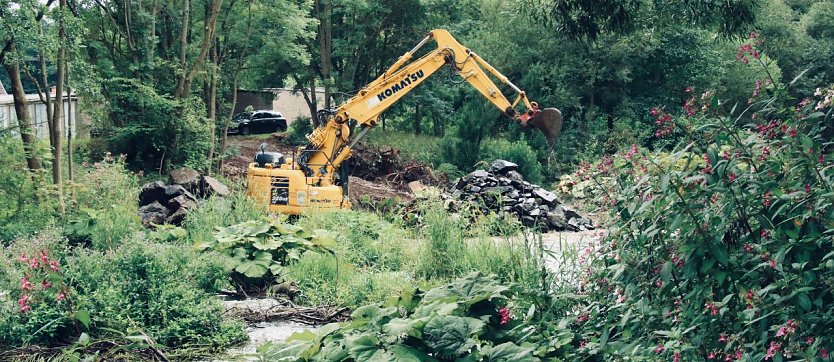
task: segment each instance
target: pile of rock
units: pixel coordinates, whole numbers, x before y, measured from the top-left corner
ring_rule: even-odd
[[[148,183],[143,186],[139,195],[139,208],[138,212],[144,227],[149,228],[164,224],[181,225],[189,211],[197,207],[197,197],[207,197],[213,195],[224,197],[230,194],[229,188],[213,177],[200,175],[197,171],[190,168],[181,168],[170,172],[171,183],[167,185],[161,181]]]
[[[521,174],[517,170],[519,165],[505,160],[496,160],[490,166],[488,171],[482,170],[477,170],[457,180],[446,197],[452,203],[459,201],[470,201],[477,205],[485,213],[491,212],[512,214],[517,216],[525,226],[538,226],[549,230],[564,231],[594,230],[593,221],[562,204],[553,193],[524,180]]]

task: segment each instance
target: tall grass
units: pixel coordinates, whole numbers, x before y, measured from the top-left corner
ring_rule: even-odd
[[[190,211],[184,222],[183,227],[188,233],[187,241],[192,243],[205,240],[212,240],[217,227],[224,227],[250,220],[258,219],[267,215],[265,207],[257,204],[247,198],[244,192],[239,190],[224,198],[218,197],[213,197],[201,202],[200,206]]]
[[[468,216],[451,216],[443,207],[439,200],[428,200],[421,210],[421,222],[413,229],[407,229],[390,223],[373,214],[354,211],[344,211],[303,216],[298,223],[309,228],[324,228],[339,234],[335,255],[306,254],[297,264],[287,267],[286,279],[297,282],[304,295],[302,303],[314,305],[340,305],[352,307],[385,300],[403,289],[418,286],[426,288],[442,284],[474,270],[493,275],[502,282],[513,283],[530,288],[548,288],[547,274],[544,268],[545,257],[540,237],[513,224],[504,225],[504,237],[493,237],[498,219],[484,219],[473,222]]]

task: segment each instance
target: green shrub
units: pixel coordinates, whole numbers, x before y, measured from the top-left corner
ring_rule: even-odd
[[[142,229],[139,217],[137,213],[139,188],[136,176],[125,169],[124,157],[114,157],[107,153],[103,160],[90,165],[85,164],[78,168],[76,180],[72,185],[71,193],[74,197],[69,201],[68,221],[65,225],[65,234],[72,243],[89,245],[98,250],[114,249],[123,241],[133,236]]]
[[[329,252],[335,241],[325,230],[317,229],[310,232],[299,226],[283,223],[267,218],[252,220],[227,227],[218,229],[213,240],[200,242],[194,245],[197,250],[211,250],[224,253],[234,260],[234,271],[231,278],[241,287],[247,289],[251,287],[262,288],[275,281],[279,281],[284,273],[284,267],[292,264],[299,260],[303,254],[309,251],[322,252]]]
[[[537,158],[537,153],[523,140],[512,142],[502,139],[491,139],[483,142],[481,146],[480,155],[480,159],[486,162],[491,162],[497,159],[502,159],[513,162],[519,165],[519,171],[529,183],[542,183],[542,167]]]
[[[0,258],[0,290],[10,291],[0,299],[0,346],[11,348],[30,343],[53,345],[77,339],[83,331],[93,338],[120,338],[129,331],[137,329],[143,331],[160,343],[172,347],[192,344],[215,347],[227,346],[246,339],[242,325],[223,321],[222,307],[214,296],[215,291],[227,284],[226,279],[230,269],[226,257],[214,253],[202,255],[184,248],[138,241],[127,243],[105,252],[79,248],[68,249],[65,242],[54,231],[40,234],[34,238],[17,240]],[[39,285],[27,290],[23,278],[32,283],[38,282],[45,277],[52,285],[48,288]],[[20,260],[22,255],[39,258],[40,265],[35,267]],[[29,310],[22,310],[21,299],[25,294]]]
[[[24,153],[20,137],[0,129],[0,164],[4,165],[0,169],[0,243],[6,243],[18,237],[29,235],[52,224],[57,208],[57,199],[52,189],[45,179],[46,172],[42,170],[34,172],[28,172]],[[40,147],[37,151],[38,157],[43,156]]]
[[[210,146],[210,126],[206,119],[206,108],[198,97],[189,97],[183,100],[173,99],[157,92],[152,87],[133,79],[116,78],[108,80],[104,87],[109,107],[109,121],[102,130],[107,134],[108,148],[115,154],[126,154],[131,163],[149,169],[155,169],[162,163],[166,165],[178,165],[185,164],[199,170],[205,169],[207,160],[205,156]]]
[[[292,145],[305,145],[309,142],[305,136],[313,132],[313,128],[310,122],[310,118],[308,117],[300,116],[293,120],[293,121],[290,125],[285,138],[286,142]]]

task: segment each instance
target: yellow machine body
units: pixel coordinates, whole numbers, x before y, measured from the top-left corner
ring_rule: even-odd
[[[343,187],[336,185],[312,186],[301,169],[292,169],[291,163],[275,167],[270,166],[260,167],[255,163],[250,163],[247,172],[247,196],[262,205],[269,205],[269,211],[282,214],[295,215],[318,210],[330,210],[350,207],[349,199],[343,195]]]
[[[540,109],[537,103],[528,101],[526,94],[478,55],[458,42],[445,30],[437,29],[431,31],[417,46],[400,57],[388,70],[334,110],[326,110],[326,115],[319,118],[321,125],[307,136],[308,145],[299,149],[293,157],[274,163],[251,163],[247,171],[247,194],[259,203],[268,204],[270,211],[285,214],[296,215],[318,210],[349,208],[350,204],[346,191],[347,175],[340,175],[340,165],[351,156],[351,147],[371,128],[377,125],[379,116],[387,109],[437,71],[446,67],[465,80],[501,112],[524,127],[535,127],[541,129],[551,144],[561,129],[562,122],[561,113],[555,108]],[[431,40],[436,42],[437,48],[413,61],[409,62],[417,51]],[[517,94],[512,103],[493,81],[492,76]],[[361,128],[357,135],[353,135],[349,123]],[[515,109],[520,106],[525,107],[521,113]]]

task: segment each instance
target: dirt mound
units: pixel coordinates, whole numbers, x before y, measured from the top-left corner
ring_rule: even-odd
[[[353,156],[345,163],[350,176],[356,177],[375,182],[383,182],[404,191],[408,190],[407,184],[417,180],[426,185],[439,185],[448,181],[439,176],[426,164],[413,161],[403,161],[399,156],[399,150],[386,145],[380,146],[361,144],[356,144],[352,151]]]

